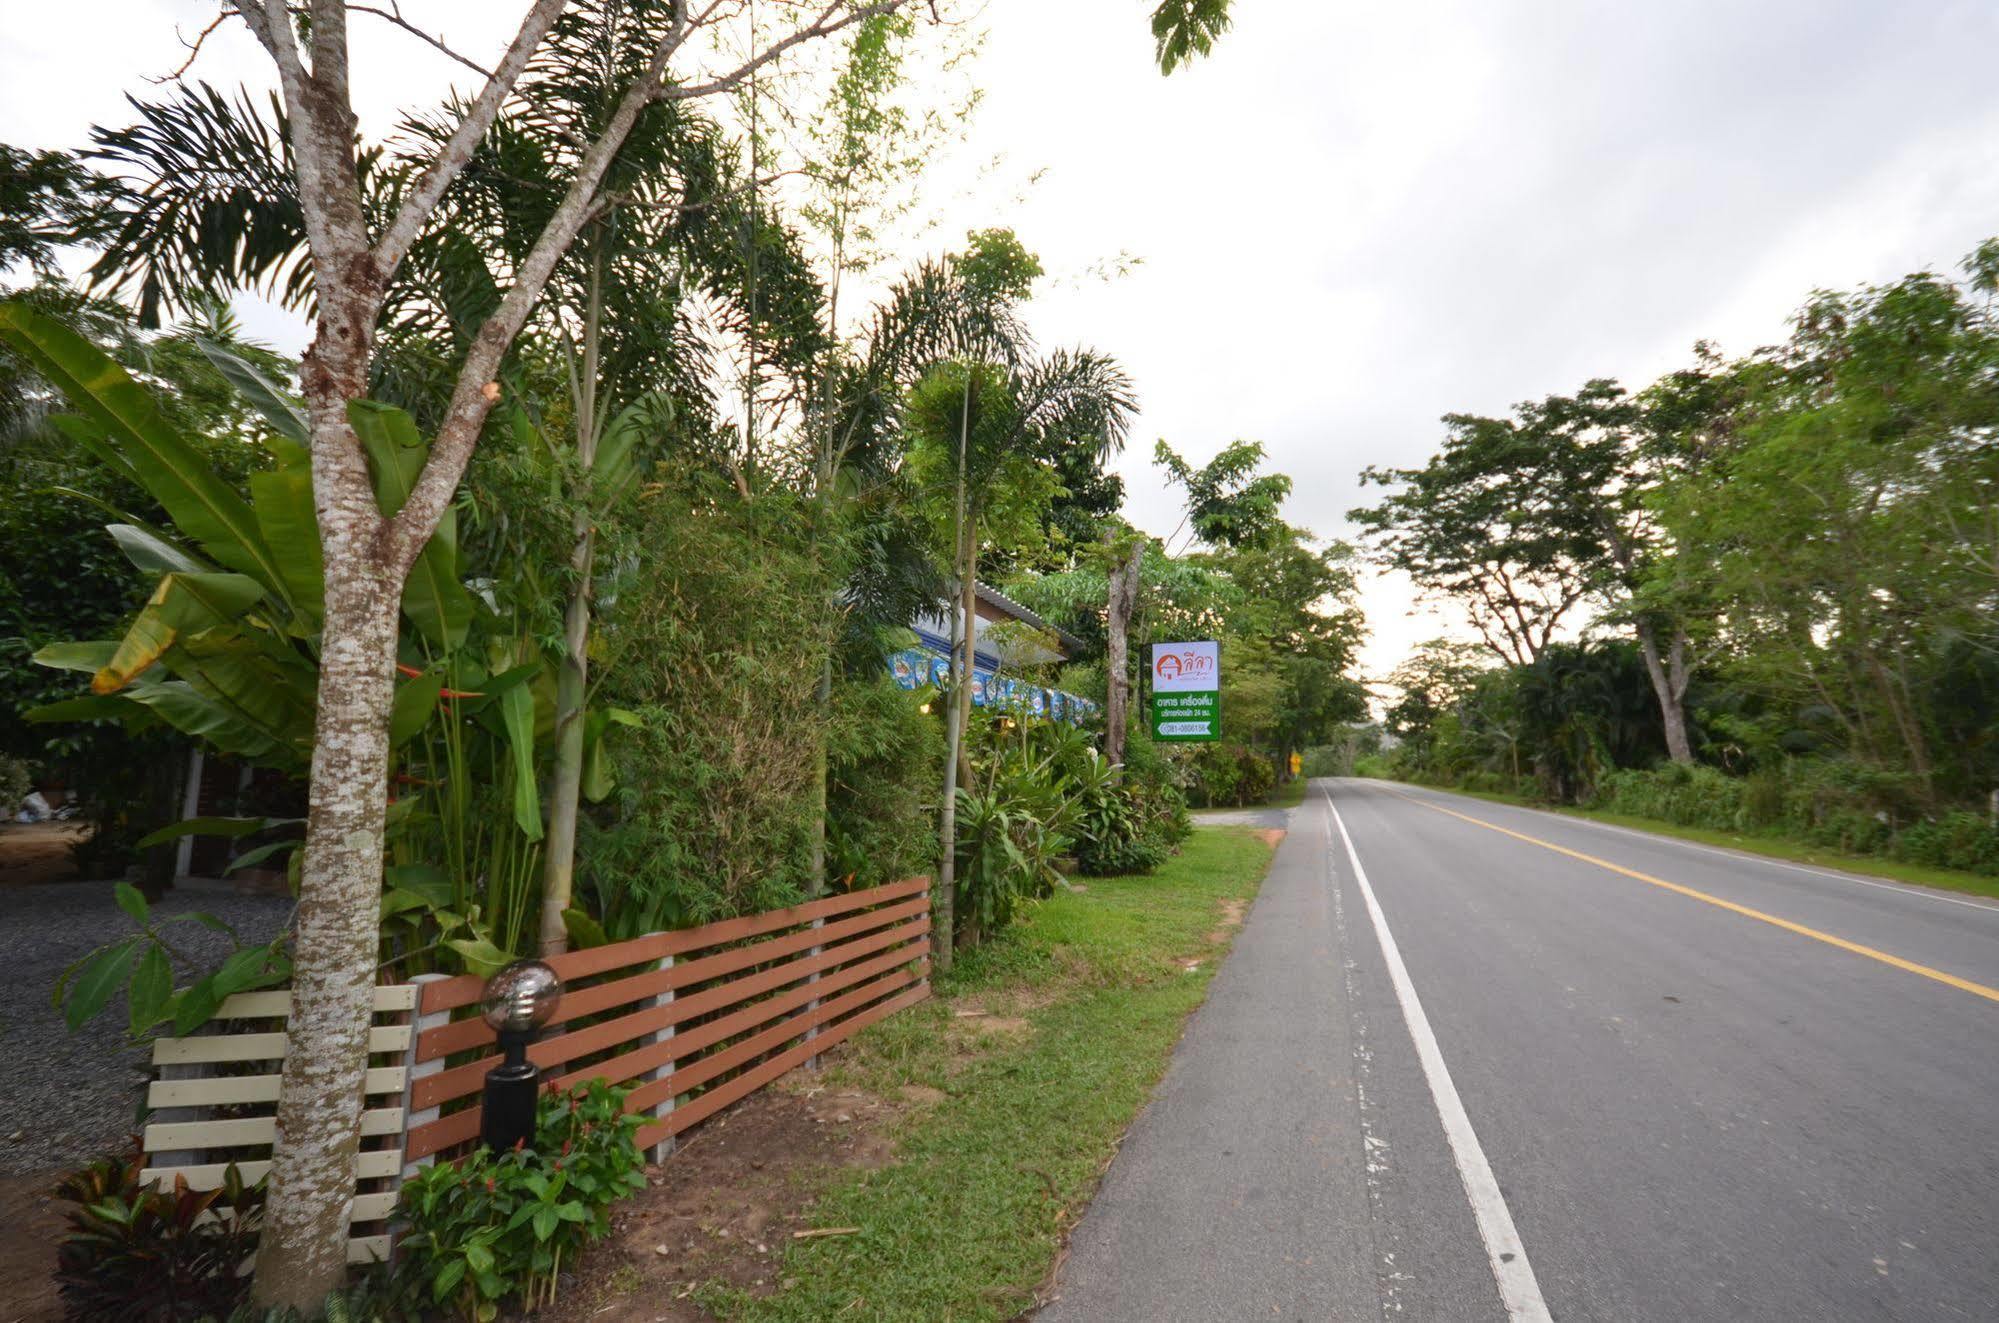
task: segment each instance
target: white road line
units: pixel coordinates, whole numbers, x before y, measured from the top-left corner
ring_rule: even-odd
[[[1550,1315],[1524,1247],[1485,1154],[1480,1145],[1383,912],[1328,788],[1321,786],[1329,812],[1339,832],[1377,936],[1394,990],[1403,1012],[1484,1245],[1497,1288],[1509,1319],[1532,1323],[1552,1323]]]
[[[1639,838],[1647,842],[1700,851],[1747,863],[1763,865],[1888,891],[1920,900],[1939,902],[1998,913],[1999,906],[1988,902],[1945,894],[1941,890],[1920,885],[1877,880],[1847,872],[1800,864],[1776,858],[1599,821],[1520,805],[1503,804],[1435,791],[1441,797],[1456,800],[1468,800],[1482,806],[1514,810],[1561,822]]]

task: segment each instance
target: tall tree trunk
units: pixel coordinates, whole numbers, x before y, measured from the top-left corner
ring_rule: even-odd
[[[543,887],[538,949],[543,956],[565,952],[569,941],[563,915],[572,905],[576,838],[585,747],[588,664],[595,530],[591,509],[593,472],[599,436],[598,396],[600,383],[603,255],[601,246],[593,242],[580,368],[572,376],[579,490],[570,494],[581,502],[574,517],[571,567],[574,578],[564,618],[564,655],[558,672],[554,755],[543,861]]]
[[[1126,739],[1131,688],[1128,654],[1128,627],[1136,605],[1144,543],[1141,539],[1134,546],[1128,559],[1119,561],[1110,574],[1107,610],[1107,685],[1105,758],[1114,766],[1122,763]]]
[[[814,896],[823,895],[827,888],[827,862],[826,857],[829,768],[829,760],[825,723],[829,717],[833,667],[830,651],[823,660],[817,686],[818,711],[821,723],[815,745],[814,809],[810,845],[810,868],[809,891]]]
[[[1685,659],[1686,641],[1684,634],[1675,629],[1670,658],[1662,659],[1656,629],[1649,621],[1640,620],[1636,626],[1640,649],[1661,713],[1665,738],[1671,760],[1677,764],[1690,765],[1695,761],[1687,728],[1684,699],[1689,678]]]
[[[940,856],[937,901],[937,933],[932,942],[938,973],[947,973],[952,965],[955,930],[955,887],[956,795],[960,780],[960,760],[963,756],[969,703],[961,708],[959,696],[969,699],[972,670],[972,651],[967,647],[960,665],[957,634],[971,626],[954,618],[952,685],[949,698],[944,799],[940,812]],[[971,582],[965,551],[969,527],[966,479],[971,376],[969,367],[962,412],[954,506],[955,560],[960,576],[960,612],[969,599],[963,589]]]
[[[550,782],[548,826],[545,839],[542,904],[538,948],[544,956],[568,950],[567,928],[562,915],[572,905],[575,851],[585,747],[591,583],[595,533],[586,516],[578,516],[583,529],[571,559],[577,578],[565,610],[565,651],[558,671],[554,763]]]
[[[393,693],[400,584],[379,564],[368,537],[378,522],[371,501],[347,499],[320,511],[326,549],[325,612],[300,898],[296,916],[288,1048],[283,1064],[274,1152],[255,1283],[259,1303],[314,1306],[345,1279],[349,1211],[355,1194],[359,1133],[376,967],[383,855],[382,817],[388,789],[388,719]]]
[[[957,774],[962,784],[969,784],[971,773],[969,742],[973,688],[976,671],[976,638],[977,630],[976,589],[977,550],[976,517],[968,501],[964,521],[964,546],[960,584],[960,619],[962,634],[961,650],[963,669],[952,696],[958,715]],[[980,936],[976,911],[964,920],[966,944],[976,945]],[[946,945],[953,945],[954,935],[946,933]],[[955,839],[952,848],[955,856]]]

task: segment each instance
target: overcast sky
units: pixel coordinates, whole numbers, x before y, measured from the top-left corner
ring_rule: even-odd
[[[986,99],[968,134],[924,183],[929,248],[948,246],[974,225],[1011,224],[1052,270],[1031,316],[1045,343],[1085,342],[1122,358],[1139,384],[1144,413],[1124,462],[1134,520],[1164,534],[1179,518],[1148,460],[1156,436],[1200,460],[1234,437],[1259,438],[1297,483],[1292,520],[1340,537],[1365,464],[1418,464],[1437,444],[1445,411],[1490,412],[1606,374],[1636,386],[1679,364],[1700,336],[1737,352],[1774,340],[1808,291],[1950,267],[1999,225],[1999,6],[1967,0],[1688,0],[1652,5],[1506,0],[1361,5],[1310,0],[1236,0],[1236,25],[1209,62],[1164,80],[1153,69],[1142,0],[995,0],[982,14],[991,34],[975,70]],[[174,23],[192,33],[215,8],[197,0],[0,1],[0,141],[75,147],[93,120],[126,122],[120,96],[179,62]],[[394,106],[431,103],[453,69],[406,39],[379,34],[360,49],[357,95],[366,124],[383,125]],[[1373,632],[1363,663],[1379,674],[1448,621],[1411,617],[1408,586],[1380,579],[1363,598]],[[471,49],[498,49],[497,16],[519,13],[519,0],[405,0]],[[195,71],[215,83],[267,79],[262,57],[239,30],[216,44]],[[1143,262],[1117,280],[1079,274],[1123,252]]]

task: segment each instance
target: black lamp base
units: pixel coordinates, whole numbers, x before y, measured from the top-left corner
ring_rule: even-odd
[[[499,1150],[511,1149],[524,1142],[532,1145],[535,1129],[537,1102],[541,1073],[539,1067],[525,1058],[526,1036],[502,1035],[502,1042],[507,1051],[507,1060],[486,1075],[482,1103],[481,1140],[489,1149]]]

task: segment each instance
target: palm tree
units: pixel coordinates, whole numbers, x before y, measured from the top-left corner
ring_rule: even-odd
[[[940,828],[940,925],[946,934],[938,952],[939,969],[949,969],[955,896],[955,833],[957,789],[966,776],[964,734],[969,723],[976,628],[976,598],[981,522],[996,503],[1039,480],[1045,489],[1055,482],[1043,457],[1067,446],[1086,446],[1099,455],[1121,446],[1136,406],[1128,377],[1114,360],[1087,350],[1057,351],[1037,360],[1022,336],[1006,360],[962,355],[934,365],[909,397],[905,420],[908,430],[951,456],[953,568],[959,594],[954,623],[953,689],[947,727],[947,760]]]

